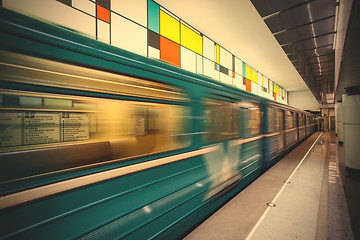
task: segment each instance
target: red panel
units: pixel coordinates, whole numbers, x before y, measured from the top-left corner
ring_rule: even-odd
[[[99,5],[97,5],[97,18],[104,21],[108,23],[110,23],[110,10],[107,9]]]
[[[247,79],[246,80],[246,91],[251,92],[251,80]]]
[[[180,45],[164,37],[160,36],[160,59],[170,63],[178,67],[180,67]]]

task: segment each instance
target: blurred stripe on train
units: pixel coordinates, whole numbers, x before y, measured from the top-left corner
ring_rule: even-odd
[[[122,99],[107,99],[13,90],[1,90],[0,95],[0,120],[1,126],[0,149],[2,153],[1,169],[7,169],[0,176],[1,182],[6,182],[52,172],[115,159],[121,159],[171,150],[189,145],[190,141],[186,133],[190,127],[188,121],[189,110],[186,106],[164,103],[131,101]],[[129,96],[143,95],[162,100],[187,101],[184,94],[178,89],[173,86],[81,67],[12,53],[1,52],[1,57],[0,69],[6,78],[16,82],[46,85],[91,91],[94,86],[99,92],[114,93],[120,92]],[[25,166],[23,158],[27,158],[29,164]]]

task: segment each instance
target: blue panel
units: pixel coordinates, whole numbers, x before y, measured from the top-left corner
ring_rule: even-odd
[[[151,0],[148,0],[148,29],[149,29],[159,34],[160,24],[160,10],[159,5],[155,3]]]
[[[244,62],[242,62],[242,70],[243,72],[242,73],[244,78],[246,75],[246,63]]]

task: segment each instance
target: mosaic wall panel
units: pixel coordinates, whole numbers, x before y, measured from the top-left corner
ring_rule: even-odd
[[[181,46],[180,57],[181,55],[181,68],[192,72],[196,72],[197,71],[196,67],[197,55],[196,53],[186,48]]]
[[[115,13],[111,13],[111,44],[120,48],[145,56],[147,56],[147,37],[148,33],[147,29],[136,23],[131,21],[129,21],[125,18]],[[130,34],[123,34],[125,33],[132,33]]]
[[[180,44],[180,24],[179,20],[170,15],[162,10],[160,10],[160,35],[165,37],[170,40],[178,44]]]
[[[7,8],[65,26],[85,34],[98,40],[150,58],[160,59],[173,65],[195,73],[203,74],[217,80],[255,94],[287,104],[287,91],[230,52],[223,46],[203,34],[167,9],[164,8],[152,0],[139,0],[133,1],[123,0],[7,0],[2,0],[2,5]]]
[[[211,40],[205,36],[203,36],[203,57],[208,59],[214,62],[216,61],[215,54],[215,43]]]
[[[180,46],[179,44],[168,39],[162,36],[160,36],[160,59],[165,61],[175,66],[180,67]]]
[[[147,16],[148,0],[131,0],[133,1],[125,0],[114,0],[112,1],[111,2],[111,10],[123,16],[128,19],[137,23],[144,27],[147,27],[147,20],[148,22]]]
[[[180,27],[181,37],[181,45],[187,48],[200,55],[204,54],[203,53],[203,43],[202,36],[198,33],[189,27],[181,23],[181,29]]]

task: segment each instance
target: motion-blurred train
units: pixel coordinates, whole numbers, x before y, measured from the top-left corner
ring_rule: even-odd
[[[75,33],[69,30],[33,19],[0,7],[0,227],[0,238],[33,239],[155,239],[174,239],[182,237],[254,180],[297,144],[317,130],[316,118],[312,114],[274,102],[200,75],[191,73],[165,63],[133,54]]]

